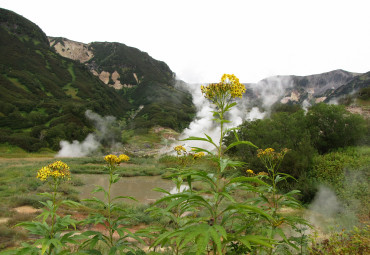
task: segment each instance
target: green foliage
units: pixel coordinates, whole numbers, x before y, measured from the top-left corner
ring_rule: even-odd
[[[104,243],[108,249],[109,254],[125,254],[124,250],[129,250],[134,252],[133,245],[126,240],[129,238],[133,238],[139,242],[144,243],[138,235],[133,233],[127,228],[122,226],[135,216],[129,214],[127,209],[123,209],[118,205],[118,201],[122,199],[127,199],[136,200],[132,197],[124,196],[111,197],[111,186],[119,181],[120,176],[116,173],[117,165],[120,162],[116,156],[110,155],[104,157],[108,164],[106,168],[109,172],[109,186],[108,191],[98,185],[92,193],[101,192],[104,194],[105,202],[95,197],[91,199],[86,199],[85,201],[89,202],[104,210],[106,212],[91,215],[86,219],[84,220],[84,224],[102,224],[108,234],[98,231],[87,231],[81,234],[82,238],[87,239],[79,247],[80,250],[87,250],[89,255],[93,252],[95,254],[101,254],[99,250],[94,248],[99,241]],[[118,238],[114,238],[115,232],[120,236]],[[121,155],[119,159],[123,156]]]
[[[112,115],[120,118],[128,116],[129,110],[138,108],[141,104],[145,106],[144,110],[134,119],[127,118],[132,128],[147,129],[157,125],[173,128],[179,131],[185,128],[190,122],[195,112],[190,94],[174,87],[174,75],[167,65],[163,62],[155,60],[146,53],[120,43],[94,43],[90,45],[94,53],[94,57],[87,65],[98,64],[102,71],[119,71],[121,84],[133,84],[135,88],[126,88],[120,92],[103,84],[98,77],[92,75],[85,65],[69,59],[62,57],[50,48],[48,40],[43,32],[36,25],[17,14],[0,8],[1,13],[0,24],[0,89],[0,129],[10,129],[10,133],[3,139],[27,150],[34,151],[42,147],[48,147],[58,151],[60,140],[83,140],[87,134],[79,130],[91,129],[91,125],[83,114],[89,109],[102,115]],[[28,142],[22,143],[9,137],[14,134],[23,133],[23,137],[30,136],[39,140],[37,146],[30,147]],[[23,131],[36,126],[44,126],[43,130],[34,130],[31,134]],[[55,120],[64,126],[53,130],[56,125]],[[61,129],[67,129],[64,133]]]
[[[277,149],[287,148],[291,149],[286,155],[281,167],[285,172],[293,176],[298,182],[290,180],[279,187],[286,190],[299,188],[302,192],[301,200],[308,203],[314,196],[316,189],[316,180],[310,177],[310,172],[314,165],[314,158],[317,153],[325,153],[329,151],[348,146],[355,145],[361,142],[365,141],[367,129],[366,122],[360,115],[348,113],[343,106],[320,104],[314,106],[305,114],[303,110],[292,110],[288,107],[282,107],[283,111],[280,110],[272,114],[271,118],[267,119],[244,122],[236,131],[239,138],[243,140],[249,140],[253,141],[255,145],[261,148],[269,147],[273,147]],[[256,153],[251,147],[245,146],[238,146],[240,147],[230,149],[228,153],[236,156],[243,161],[248,163],[248,167],[254,169],[261,169],[262,165],[260,161],[255,157]],[[236,141],[231,131],[224,140],[227,146]]]
[[[0,129],[10,129],[5,140],[30,151],[34,151],[42,147],[48,147],[57,150],[61,139],[70,140],[83,140],[87,134],[79,131],[91,127],[84,114],[86,110],[90,109],[102,115],[124,116],[131,105],[113,89],[103,85],[101,81],[90,73],[84,65],[62,57],[52,51],[45,35],[35,24],[12,12],[0,8],[1,13],[0,28],[0,52],[1,56],[0,63]],[[43,125],[44,129],[29,133],[22,131],[30,128]],[[30,40],[21,39],[26,37],[43,43],[35,44]],[[57,121],[63,126],[54,130],[57,125]],[[21,136],[26,142],[21,141],[16,136]],[[33,143],[39,145],[29,146]],[[42,130],[44,135],[39,134]]]
[[[79,237],[73,236],[74,232],[72,230],[64,234],[62,233],[72,227],[76,230],[76,220],[73,220],[70,215],[61,217],[57,213],[58,208],[62,205],[76,206],[80,205],[74,201],[66,200],[61,200],[57,197],[62,179],[60,176],[53,176],[55,177],[47,176],[51,178],[46,179],[49,183],[52,189],[52,193],[41,193],[40,195],[49,199],[45,202],[41,202],[44,207],[42,212],[38,217],[41,221],[21,222],[15,226],[21,226],[31,234],[37,236],[38,238],[33,244],[23,243],[21,249],[10,251],[10,254],[46,254],[50,255],[55,254],[59,254],[63,251],[66,252],[71,251],[67,244],[77,244],[76,239]],[[59,173],[64,173],[60,169],[54,170],[55,171],[59,171]],[[43,178],[38,175],[38,178],[42,179]],[[39,174],[43,171],[42,170],[39,170]]]
[[[311,136],[312,141],[316,149],[321,153],[325,153],[333,149],[354,145],[364,137],[366,130],[366,123],[360,115],[352,114],[345,110],[344,106],[330,105],[322,103],[311,107],[307,114],[307,123]]]
[[[353,230],[349,231],[342,230],[341,232],[337,233],[333,233],[327,238],[321,241],[316,240],[312,240],[312,244],[310,248],[310,254],[314,255],[329,254],[327,255],[346,254],[370,254],[370,248],[369,244],[370,238],[370,232],[369,225],[365,225],[359,228],[355,227]]]
[[[270,254],[283,244],[298,250],[297,244],[287,238],[280,226],[283,222],[294,226],[305,223],[304,219],[289,217],[281,217],[277,210],[282,206],[289,207],[300,207],[299,202],[292,197],[298,191],[291,191],[283,195],[277,195],[277,184],[290,176],[276,171],[281,162],[281,157],[278,165],[271,166],[264,162],[270,174],[267,178],[269,182],[263,180],[264,176],[256,176],[230,178],[225,175],[226,170],[242,166],[243,162],[233,160],[225,156],[225,151],[241,145],[255,147],[250,141],[241,141],[236,135],[236,141],[223,148],[222,142],[225,135],[229,130],[225,130],[224,123],[228,122],[223,116],[236,104],[232,102],[232,95],[234,86],[224,86],[225,83],[213,84],[207,92],[207,96],[218,108],[214,115],[220,126],[220,140],[215,141],[205,133],[205,137],[190,137],[184,140],[206,141],[215,148],[216,154],[201,148],[193,148],[195,153],[208,153],[210,157],[217,165],[210,173],[202,170],[192,169],[192,161],[198,157],[191,158],[185,148],[180,145],[175,147],[179,160],[178,166],[179,172],[172,176],[179,193],[172,194],[162,189],[156,189],[167,195],[160,199],[149,210],[153,215],[167,220],[167,224],[159,225],[156,229],[159,234],[152,246],[160,245],[171,249],[173,254],[226,254],[230,251],[241,250],[254,253],[265,252]],[[250,196],[239,202],[235,194],[241,190]],[[201,183],[202,190],[195,190],[193,187],[195,183]],[[181,186],[183,182],[188,185],[188,189],[181,191]],[[275,240],[277,234],[281,237],[282,241]],[[265,205],[269,203],[271,198],[273,206]],[[162,160],[171,161],[168,157]]]
[[[98,71],[107,71],[111,73],[118,71],[120,78],[121,84],[131,84],[136,85],[138,84],[133,74],[136,74],[140,81],[154,81],[162,83],[167,83],[171,82],[173,78],[173,74],[169,67],[163,62],[155,60],[146,53],[132,47],[130,47],[120,43],[94,42],[89,45],[90,49],[94,51],[94,57],[87,63],[98,63],[100,67],[105,69]]]
[[[369,147],[360,147],[358,148],[347,148],[347,149],[318,156],[314,158],[314,166],[310,174],[310,178],[329,187],[334,190],[338,197],[347,208],[358,214],[367,213],[370,208],[370,204],[368,198],[370,195],[370,189],[368,181],[370,177],[370,151]]]

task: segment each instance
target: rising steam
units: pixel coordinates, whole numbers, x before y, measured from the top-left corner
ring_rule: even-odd
[[[61,149],[56,155],[56,157],[83,157],[88,155],[96,151],[100,147],[103,140],[112,146],[115,145],[115,140],[113,134],[112,136],[111,127],[116,123],[116,118],[112,116],[105,116],[103,117],[98,114],[91,111],[92,110],[86,110],[85,115],[88,119],[92,121],[96,130],[94,133],[90,133],[82,142],[75,140],[72,142],[65,141],[61,141],[60,144]]]
[[[237,106],[232,108],[227,117],[231,122],[226,125],[226,128],[230,128],[238,126],[244,121],[249,121],[257,119],[261,119],[268,115],[271,110],[272,105],[283,98],[287,89],[292,87],[293,85],[292,79],[288,76],[282,77],[272,77],[263,80],[255,84],[246,84],[247,92],[243,99],[237,99]],[[219,141],[220,137],[220,127],[213,120],[213,116],[212,111],[215,111],[214,106],[206,99],[201,95],[200,84],[186,84],[179,82],[177,86],[188,91],[193,97],[193,102],[197,111],[195,118],[190,124],[182,133],[179,138],[180,140],[192,136],[205,137],[204,134],[209,135],[215,141]],[[212,150],[212,145],[205,142],[197,141],[188,141],[184,142],[178,142],[189,147],[201,147],[205,149]]]

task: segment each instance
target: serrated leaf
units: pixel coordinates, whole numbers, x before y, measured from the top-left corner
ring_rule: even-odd
[[[128,199],[138,202],[138,200],[131,196],[117,196],[113,198],[112,201],[113,202],[115,200],[120,199],[124,199],[122,198],[127,199]]]
[[[82,205],[81,204],[75,201],[69,200],[65,200],[61,201],[61,204],[63,204],[74,207],[78,207]]]
[[[225,150],[225,152],[234,147],[238,145],[246,145],[251,146],[255,148],[259,148],[257,146],[252,143],[248,141],[238,141],[231,143]]]
[[[102,186],[98,185],[97,185],[91,193],[93,194],[98,192],[102,192],[104,193],[104,197],[106,198],[108,197],[108,193]]]
[[[212,239],[216,245],[217,246],[217,250],[219,254],[222,254],[221,244],[220,237],[219,235],[213,227],[212,227],[209,229],[209,233]]]
[[[269,240],[271,239],[261,236],[247,235],[239,238],[238,239],[244,243],[244,241],[246,241],[258,244],[265,246],[269,248],[273,248],[273,246],[268,242],[265,240]]]
[[[205,149],[197,147],[191,147],[195,153],[201,152],[205,152],[210,155],[213,155],[213,153]]]
[[[168,195],[172,194],[166,190],[162,188],[155,188],[151,190],[154,191],[164,193]]]
[[[118,174],[113,174],[112,177],[112,181],[111,179],[112,183],[113,184],[118,182],[120,178]]]
[[[112,247],[111,248],[109,251],[108,255],[115,255],[117,250],[117,247],[114,246]]]
[[[230,180],[229,184],[235,183],[252,182],[260,184],[266,186],[270,186],[270,185],[260,179],[256,177],[248,177],[242,176],[240,177],[236,177]]]

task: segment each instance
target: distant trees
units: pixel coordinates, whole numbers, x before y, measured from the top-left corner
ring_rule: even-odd
[[[321,103],[314,106],[309,110],[306,117],[308,130],[309,129],[314,147],[322,154],[334,149],[347,146],[354,145],[364,137],[366,130],[366,123],[360,115],[348,113],[343,106],[329,105]]]
[[[278,109],[282,111],[273,113],[269,119],[251,121],[247,121],[240,125],[237,132],[240,140],[248,140],[252,142],[261,149],[272,147],[278,150],[285,148],[291,149],[286,155],[281,167],[284,172],[293,176],[297,179],[301,179],[299,185],[305,186],[304,180],[312,167],[314,157],[317,153],[322,154],[343,147],[352,146],[366,139],[367,125],[365,120],[360,115],[350,113],[342,106],[320,103],[310,108],[306,114],[304,111],[286,107],[282,107]],[[257,159],[255,149],[247,146],[240,146],[232,149],[229,153],[233,154],[248,164],[248,168],[257,170],[263,169],[260,163]],[[227,146],[236,140],[233,134],[229,134],[224,141]]]

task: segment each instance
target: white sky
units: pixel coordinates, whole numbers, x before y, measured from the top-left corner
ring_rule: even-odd
[[[97,41],[120,42],[146,52],[154,58],[166,62],[179,78],[187,82],[218,82],[223,73],[234,73],[243,82],[256,82],[268,76],[277,75],[306,75],[340,69],[355,72],[370,72],[370,0],[239,0],[218,1],[214,0],[107,0],[101,1],[67,0],[61,1],[39,0],[0,0],[0,7],[14,11],[35,23],[48,35],[65,37],[71,40],[87,43]]]

